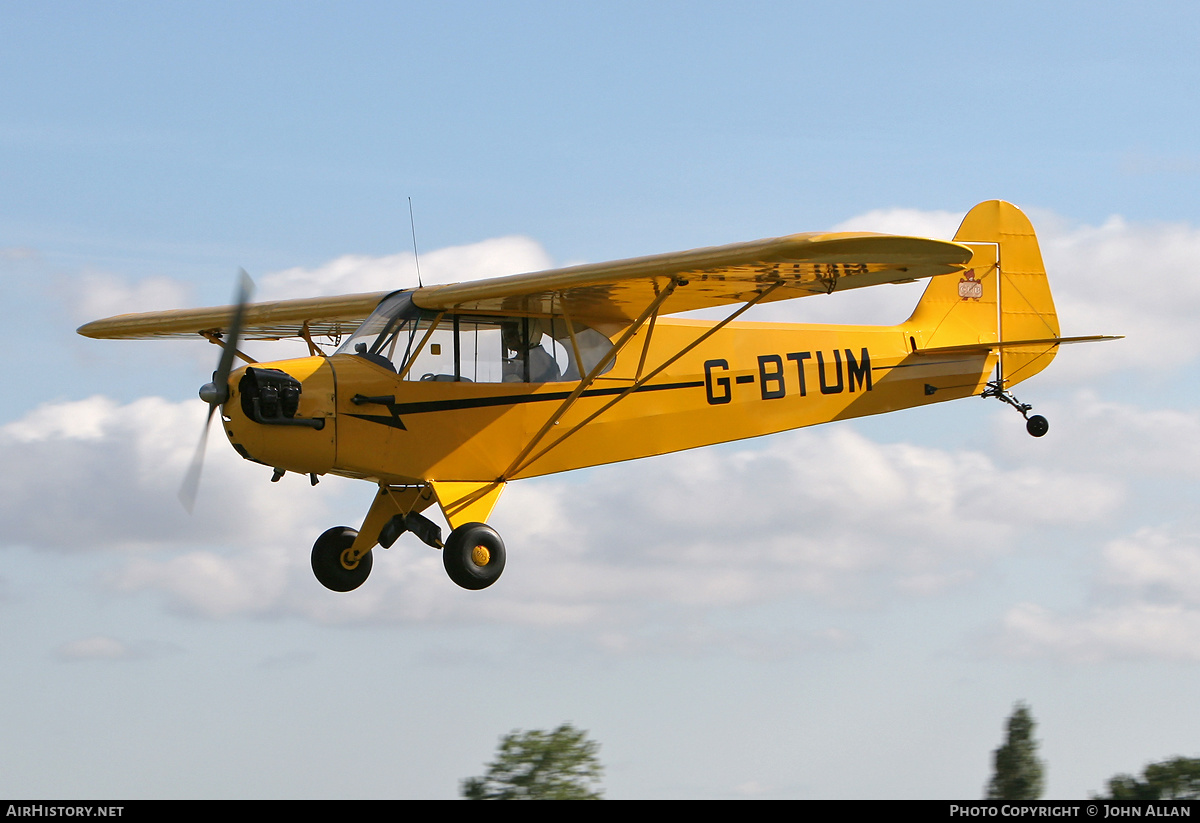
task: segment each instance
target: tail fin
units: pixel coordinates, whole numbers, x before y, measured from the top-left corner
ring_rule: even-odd
[[[999,353],[999,377],[1007,388],[1038,373],[1052,362],[1058,346],[1047,341],[1059,339],[1059,325],[1035,233],[1027,217],[1014,205],[996,200],[977,204],[965,217],[954,240],[972,248],[974,254],[965,272],[932,277],[918,305],[904,327],[915,350],[992,344]],[[1027,346],[1011,345],[1014,341],[1044,341]]]

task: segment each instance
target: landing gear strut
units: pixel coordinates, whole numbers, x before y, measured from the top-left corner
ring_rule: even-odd
[[[1020,412],[1026,420],[1026,430],[1032,437],[1043,437],[1047,432],[1049,427],[1047,419],[1040,415],[1029,416],[1028,412],[1032,409],[1032,405],[1019,402],[1013,395],[1005,390],[1001,380],[994,380],[989,382],[981,397],[994,397],[1010,405]]]

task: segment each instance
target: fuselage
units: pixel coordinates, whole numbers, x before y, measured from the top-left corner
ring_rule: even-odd
[[[908,327],[830,326],[748,322],[727,324],[650,379],[643,379],[715,325],[704,321],[662,319],[651,329],[641,328],[619,352],[612,368],[589,383],[565,411],[561,411],[581,381],[525,382],[478,382],[435,375],[404,375],[368,357],[348,353],[256,364],[255,370],[277,369],[298,381],[300,392],[293,419],[313,421],[307,425],[256,422],[242,395],[246,368],[233,373],[224,417],[227,436],[243,456],[284,470],[367,479],[386,485],[420,483],[431,480],[488,481],[536,476],[671,452],[980,394],[997,362],[994,353],[920,353]]]

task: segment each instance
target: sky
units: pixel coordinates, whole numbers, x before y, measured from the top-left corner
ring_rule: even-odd
[[[1111,777],[1175,755],[1200,756],[1200,468],[1200,184],[1200,7],[1183,3],[348,3],[47,3],[0,2],[0,323],[9,389],[0,422],[0,795],[55,798],[456,798],[462,779],[483,773],[503,733],[574,723],[599,743],[608,798],[980,798],[1014,703],[1031,706],[1050,798],[1086,798]],[[1071,347],[1015,393],[1051,421],[1047,437],[1031,439],[1010,407],[972,399],[509,485],[491,519],[509,549],[505,576],[486,592],[461,591],[446,578],[437,553],[409,538],[379,553],[367,584],[348,595],[323,590],[308,569],[311,543],[326,527],[361,523],[374,490],[360,481],[271,476],[213,436],[194,515],[176,499],[207,411],[195,394],[218,360],[207,343],[86,340],[74,328],[113,313],[226,303],[243,266],[265,300],[415,286],[409,199],[425,283],[461,280],[824,229],[860,229],[949,238],[972,204],[997,197],[1021,206],[1037,228],[1064,334],[1123,334],[1122,341]],[[916,303],[920,288],[890,287],[762,306],[748,320],[898,323]]]

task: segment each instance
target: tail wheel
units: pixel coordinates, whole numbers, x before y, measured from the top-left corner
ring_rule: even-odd
[[[1034,415],[1028,418],[1026,426],[1028,433],[1035,437],[1043,437],[1048,431],[1049,425],[1047,419],[1040,415]]]
[[[351,560],[349,551],[357,536],[357,530],[345,526],[330,528],[318,538],[313,547],[311,557],[312,570],[318,581],[328,589],[340,592],[350,591],[360,586],[369,576],[372,566],[372,553],[368,552],[356,561]]]
[[[447,539],[443,551],[444,565],[448,575],[458,586],[471,590],[480,590],[488,587],[500,577],[505,565],[506,556],[503,541],[495,530],[483,523],[467,523],[453,530]]]

